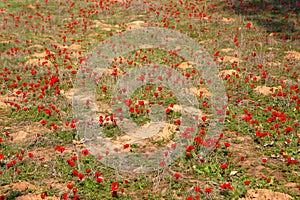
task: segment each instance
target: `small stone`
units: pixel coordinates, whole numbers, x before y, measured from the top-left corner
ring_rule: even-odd
[[[237,171],[231,171],[229,175],[229,176],[233,176],[237,174],[239,172]]]

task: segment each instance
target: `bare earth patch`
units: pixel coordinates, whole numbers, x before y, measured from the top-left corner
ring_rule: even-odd
[[[178,68],[184,70],[193,68],[192,63],[188,62],[184,62],[180,64],[179,64]]]
[[[0,194],[2,194],[6,196],[10,194],[11,191],[18,191],[22,193],[21,195],[13,199],[18,200],[34,200],[41,199],[40,194],[33,192],[35,193],[28,193],[26,192],[33,191],[38,191],[39,189],[34,185],[28,182],[24,181],[21,181],[0,187]],[[59,198],[54,196],[50,196],[45,198],[46,199],[59,200]]]
[[[10,189],[13,190],[17,190],[21,192],[23,192],[27,190],[27,189],[31,189],[36,190],[37,188],[36,186],[32,184],[25,181],[21,181],[8,185],[6,185],[2,187],[1,188],[0,190],[2,191]]]
[[[231,70],[224,70],[220,71],[219,76],[220,77],[225,77],[227,75],[231,75],[229,76],[233,75],[237,75],[238,73],[238,71],[236,70],[229,69]]]
[[[230,17],[227,18],[223,17],[222,19],[222,23],[223,22],[227,24],[229,24],[235,21],[233,18],[228,18]]]
[[[154,135],[150,137],[144,138],[143,139],[137,138],[127,135],[120,136],[115,139],[117,140],[112,140],[112,141],[118,148],[122,149],[124,144],[139,144],[142,148],[147,147],[147,150],[156,150],[158,146],[155,142],[160,141],[164,141],[164,143],[168,143],[171,142],[172,136],[172,135],[177,133],[177,126],[176,126],[172,124],[164,123],[164,126]]]
[[[24,64],[26,65],[44,66],[43,65],[50,67],[53,66],[53,63],[50,61],[43,58],[39,59],[35,59],[36,58],[32,59],[30,59]]]
[[[218,61],[221,62],[225,62],[236,63],[240,63],[241,61],[242,60],[236,57],[230,56],[224,56],[223,58],[219,58]]]
[[[219,50],[222,52],[228,53],[233,51],[235,49],[229,48],[226,48],[224,49]]]
[[[5,110],[8,106],[6,103],[7,99],[8,101],[8,96],[0,95],[0,111],[1,109]]]
[[[294,192],[294,193],[300,197],[300,193],[299,184],[291,182],[287,183],[283,186],[285,187],[289,190]]]
[[[68,100],[72,101],[72,98],[75,90],[76,89],[72,88],[66,91],[62,90],[61,89],[61,94],[65,96]]]
[[[248,190],[245,198],[241,198],[238,200],[288,200],[293,199],[290,195],[278,192],[275,192],[270,190],[264,189],[252,189]]]
[[[20,124],[12,129],[13,128],[8,127],[4,128],[7,130],[11,130],[11,135],[13,138],[13,142],[25,144],[29,142],[29,141],[33,142],[36,137],[38,133],[43,134],[44,134],[50,131],[46,128],[42,126],[38,123],[37,122],[27,123],[24,122],[24,124]]]
[[[17,200],[34,200],[41,199],[40,194],[36,194],[28,193],[28,194],[20,196],[14,199]],[[43,199],[48,200],[59,200],[59,198],[54,196],[48,196],[50,197],[46,197]]]
[[[279,62],[267,62],[266,65],[272,67],[276,67],[281,65],[281,63]]]
[[[198,95],[196,96],[202,95],[206,97],[210,97],[211,95],[211,94],[207,89],[202,87],[203,88],[199,88],[194,87],[190,88],[191,91],[192,92],[196,95]]]
[[[242,167],[251,170],[251,166],[252,164],[257,162],[259,157],[260,156],[262,156],[256,152],[255,144],[253,140],[250,136],[246,135],[242,136],[231,136],[231,138],[229,140],[231,144],[232,145],[228,148],[233,152],[234,156],[234,162],[236,163],[240,163]],[[243,155],[245,158],[245,160],[241,162],[240,159]],[[229,134],[233,134],[235,133],[231,133]],[[234,140],[236,141],[238,142],[234,142]],[[257,171],[255,172],[257,173],[259,172]],[[255,173],[254,174],[251,175],[255,175]],[[251,171],[250,174],[252,173]]]
[[[147,24],[143,21],[134,21],[127,24],[127,30],[132,30],[142,28],[147,26]]]
[[[40,52],[42,53],[35,53],[31,56],[38,58],[44,58],[49,55],[45,52]],[[51,54],[55,54],[55,53],[50,51],[49,53]]]
[[[267,95],[271,94],[277,90],[280,90],[281,88],[281,86],[275,87],[259,86],[257,86],[254,90],[255,92],[260,94]]]
[[[103,30],[108,31],[112,30],[110,29],[114,27],[115,26],[108,24],[104,23],[104,21],[100,20],[93,20],[93,24],[92,27],[95,28],[101,28]]]
[[[298,52],[293,50],[291,51],[287,51],[285,52],[286,56],[283,58],[290,60],[296,60],[300,61],[300,52]]]
[[[277,170],[272,170],[266,166],[262,165],[261,159],[266,156],[260,153],[255,144],[255,143],[251,137],[247,135],[241,135],[236,136],[234,133],[228,133],[229,138],[228,139],[231,145],[229,148],[233,153],[234,163],[238,163],[241,167],[246,169],[245,175],[249,176],[253,176],[258,179],[262,179],[266,177],[274,177],[275,180],[286,181],[284,177],[284,173]],[[256,200],[279,199],[293,199],[289,195],[281,193],[263,189],[257,189],[255,190],[249,190],[245,198],[241,198],[238,200],[249,200],[251,199]],[[297,194],[299,194],[299,191],[297,183],[288,182],[283,186],[288,190],[293,191]],[[232,171],[230,175],[234,176],[240,172],[237,171]],[[280,162],[274,158],[276,160],[268,159],[268,162]],[[241,161],[241,157],[245,157],[243,161]]]

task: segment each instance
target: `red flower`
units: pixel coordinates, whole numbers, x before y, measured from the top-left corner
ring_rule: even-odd
[[[95,176],[97,177],[101,176],[101,173],[97,171],[96,173],[95,171]]]
[[[73,161],[69,160],[67,160],[68,164],[72,167],[76,166],[75,165],[75,163]]]
[[[44,192],[40,195],[42,199],[45,199],[46,195],[46,192]]]
[[[79,173],[81,174],[78,174],[78,177],[81,181],[84,177],[84,174],[83,173]]]
[[[67,184],[67,188],[70,189],[74,188],[73,187],[73,185],[71,184]]]
[[[166,161],[162,160],[164,161],[160,161],[159,166],[165,166],[166,165]]]
[[[230,147],[230,143],[226,142],[224,143],[225,147]]]
[[[250,180],[246,180],[244,183],[246,185],[248,185],[252,182]]]
[[[132,113],[134,113],[134,108],[132,107],[130,107],[129,111]]]
[[[288,133],[294,130],[293,129],[291,126],[287,126],[285,130],[286,133]]]
[[[223,164],[219,167],[222,169],[226,169],[227,165],[225,164]]]
[[[78,170],[73,170],[72,174],[74,175],[78,175]]]
[[[111,188],[113,191],[117,191],[119,187],[119,186],[118,182],[114,182],[111,184]]]
[[[206,188],[205,191],[207,193],[211,193],[212,191],[212,189],[210,188]]]
[[[249,28],[251,28],[251,24],[252,25],[249,21],[249,23],[247,23],[246,27]]]
[[[46,125],[47,121],[46,123],[46,120],[42,120],[39,122],[43,125]]]
[[[101,177],[99,177],[96,179],[98,183],[102,183],[103,182],[103,178]]]
[[[55,151],[56,150],[62,153],[64,150],[65,152],[65,148],[58,145],[55,147]]]
[[[219,56],[219,51],[215,52],[214,56],[217,57]]]
[[[166,110],[166,114],[169,114],[171,111],[168,107]]]
[[[124,146],[123,144],[123,149],[127,149],[129,146],[129,144],[125,144]]]
[[[233,190],[233,188],[230,183],[225,183],[221,185],[221,189],[226,189]]]
[[[194,191],[196,192],[200,192],[201,191],[200,187],[195,187]]]
[[[195,137],[194,138],[194,139],[197,143],[197,145],[201,145],[199,144],[203,141],[202,140],[201,136],[197,136]]]
[[[175,173],[174,176],[176,179],[180,178],[180,174],[179,173]]]
[[[84,149],[86,150],[82,150],[82,152],[83,156],[87,156],[89,154],[88,150]]]
[[[194,150],[195,147],[192,145],[191,145],[186,148],[186,152],[192,152],[190,151]]]
[[[70,128],[74,128],[72,129],[76,128],[76,124],[75,123],[71,123],[70,126]]]
[[[178,125],[180,125],[181,124],[181,120],[179,119],[174,122]]]
[[[69,198],[68,197],[67,193],[64,193],[62,198],[65,199]]]

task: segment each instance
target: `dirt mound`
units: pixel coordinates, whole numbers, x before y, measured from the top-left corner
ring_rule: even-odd
[[[15,198],[15,200],[32,200],[41,199],[40,195],[36,194],[28,193],[28,194],[20,196]],[[60,198],[53,196],[49,197],[45,197],[44,199],[49,200],[57,200]]]
[[[271,94],[276,90],[280,90],[281,88],[281,86],[275,87],[259,86],[257,86],[254,90],[255,92],[260,94],[267,95]]]
[[[288,60],[298,60],[299,62],[300,58],[300,52],[298,52],[293,50],[291,51],[287,51],[285,52],[286,56],[284,58]]]
[[[0,95],[0,110],[4,110],[7,109],[8,105],[7,102],[9,99],[10,98],[6,95]]]
[[[264,189],[252,189],[248,190],[245,198],[239,198],[239,200],[286,200],[293,199],[290,195],[278,192],[275,192],[270,190]]]
[[[29,191],[38,191],[39,189],[34,185],[28,182],[24,181],[21,181],[0,187],[0,194],[5,195],[3,197],[9,199],[11,192],[16,191],[20,192],[18,193],[20,194],[13,199],[17,200],[30,200],[41,199],[41,195],[37,193],[32,193]],[[44,199],[47,199],[57,200],[60,198],[53,196],[49,196]],[[0,196],[0,200],[1,199],[1,195]],[[27,193],[28,192],[30,193]]]
[[[3,186],[1,189],[2,193],[5,190],[9,190],[9,189],[13,190],[17,190],[21,192],[23,192],[27,190],[27,189],[31,189],[36,190],[37,188],[33,185],[25,181],[21,181],[8,185]]]

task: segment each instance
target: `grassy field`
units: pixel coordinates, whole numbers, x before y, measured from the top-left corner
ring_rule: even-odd
[[[0,7],[0,199],[167,199],[238,199],[242,200],[255,199],[259,200],[274,199],[300,199],[300,134],[299,130],[300,108],[299,88],[300,58],[300,1],[262,0],[207,0],[180,1],[166,0],[146,1],[138,0],[89,0],[83,1],[2,0]],[[110,38],[117,38],[128,31],[139,30],[148,27],[155,27],[180,32],[206,51],[217,67],[228,101],[224,108],[223,129],[218,134],[212,150],[205,157],[201,156],[202,147],[206,145],[206,136],[210,135],[209,128],[213,119],[211,100],[216,94],[209,85],[211,80],[205,79],[193,62],[179,55],[172,49],[168,50],[150,46],[133,50],[112,59],[107,67],[99,66],[102,70],[94,88],[97,125],[103,137],[119,148],[116,152],[138,153],[153,152],[170,144],[182,134],[180,127],[186,117],[183,113],[182,96],[172,87],[154,83],[144,85],[135,89],[127,101],[126,113],[138,127],[147,127],[153,119],[165,120],[165,124],[156,135],[139,140],[130,137],[122,126],[118,125],[113,107],[117,100],[114,95],[119,80],[133,73],[135,69],[148,70],[151,63],[167,66],[191,83],[189,90],[197,101],[196,110],[202,115],[196,122],[198,130],[184,147],[184,152],[169,165],[160,164],[155,171],[140,173],[112,168],[101,156],[94,154],[80,131],[77,116],[87,118],[72,103],[72,97],[77,91],[78,78],[89,59],[88,55]],[[80,95],[73,99],[86,99]]]

